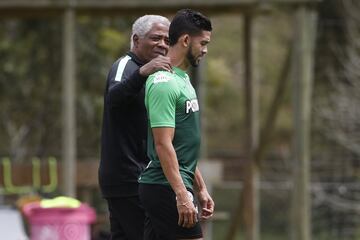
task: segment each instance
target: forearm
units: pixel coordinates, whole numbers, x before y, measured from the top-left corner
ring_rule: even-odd
[[[206,190],[206,185],[204,181],[201,173],[198,167],[196,167],[195,173],[194,186],[195,188],[198,192],[202,190]]]
[[[180,174],[178,161],[172,142],[168,140],[156,144],[156,149],[160,162],[163,171],[167,179],[176,195],[176,205],[178,212],[179,217],[178,220],[178,225],[185,227],[193,227],[197,220],[197,211],[192,200],[189,196]]]
[[[176,195],[178,195],[182,194],[187,191],[180,174],[178,162],[175,150],[174,149],[171,142],[167,143],[161,144],[156,144],[156,149],[164,174],[171,186]]]
[[[196,188],[198,196],[198,199],[202,209],[201,210],[201,218],[205,220],[210,218],[213,214],[215,205],[213,200],[208,192],[206,185],[204,181],[201,173],[197,167],[195,172],[195,176],[194,187]]]

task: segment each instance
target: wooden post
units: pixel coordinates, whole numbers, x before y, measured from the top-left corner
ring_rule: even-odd
[[[254,16],[248,13],[244,18],[244,48],[245,86],[244,92],[245,100],[245,122],[247,150],[246,155],[246,162],[244,167],[243,186],[243,190],[235,212],[231,220],[229,229],[226,236],[225,240],[234,240],[236,236],[238,227],[243,219],[244,226],[245,240],[256,240],[260,239],[259,202],[259,178],[260,178],[258,165],[255,159],[255,154],[258,147],[259,126],[258,113],[259,105],[258,107],[259,93],[257,78],[257,68],[258,68],[256,59],[257,51],[257,46],[254,23]]]
[[[75,97],[75,74],[76,70],[75,63],[75,13],[73,8],[69,7],[64,11],[63,24],[63,53],[62,76],[63,80],[62,99],[62,119],[63,123],[62,138],[63,170],[63,184],[62,188],[65,195],[75,197],[76,193],[75,175],[76,169],[76,128]]]
[[[280,110],[290,77],[289,78],[290,73],[290,69],[293,52],[293,42],[289,47],[279,79],[277,83],[273,97],[268,111],[265,119],[265,123],[261,130],[259,143],[258,148],[255,153],[255,159],[257,164],[260,165],[266,155],[268,149],[271,145],[272,136],[275,130],[275,126],[276,120],[279,114],[278,114]]]
[[[294,185],[293,190],[291,240],[311,240],[311,210],[310,187],[310,128],[311,102],[313,78],[313,55],[316,30],[316,14],[315,10],[300,5],[296,11],[295,20],[296,37],[295,52],[293,62],[293,95],[294,117],[293,173],[293,181]]]
[[[242,195],[243,201],[243,215],[245,234],[245,240],[259,240],[259,234],[260,225],[259,216],[259,170],[256,162],[254,158],[255,152],[258,146],[259,124],[258,116],[259,106],[258,100],[259,98],[257,72],[256,52],[257,45],[256,41],[254,19],[253,15],[245,15],[244,20],[244,37],[245,79],[245,94],[246,116],[245,114],[246,122],[247,135],[246,137],[248,146],[246,147],[247,151],[246,156],[247,161],[245,167],[244,186]]]

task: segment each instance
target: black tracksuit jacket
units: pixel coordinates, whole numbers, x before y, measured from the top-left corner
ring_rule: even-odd
[[[126,55],[116,61],[111,68],[108,75],[104,97],[104,101],[103,120],[101,142],[101,157],[98,174],[100,187],[103,197],[122,197],[138,195],[138,178],[140,174],[144,169],[148,162],[146,155],[147,121],[147,116],[144,101],[144,87],[147,77],[144,77],[139,74],[139,69],[143,64],[132,52],[128,52]]]

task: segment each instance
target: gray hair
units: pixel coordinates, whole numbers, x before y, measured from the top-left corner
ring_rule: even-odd
[[[142,38],[150,31],[153,26],[153,24],[159,23],[168,26],[170,25],[170,21],[165,17],[158,15],[144,15],[136,20],[133,25],[132,28],[132,32],[130,40],[130,49],[133,49],[134,44],[133,41],[133,37],[135,34],[141,38]]]

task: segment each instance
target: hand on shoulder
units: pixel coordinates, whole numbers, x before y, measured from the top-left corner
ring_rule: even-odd
[[[142,66],[139,70],[140,75],[144,76],[148,76],[156,72],[156,71],[163,70],[167,71],[172,72],[172,69],[169,57],[159,55],[159,56],[153,59],[149,62]]]

